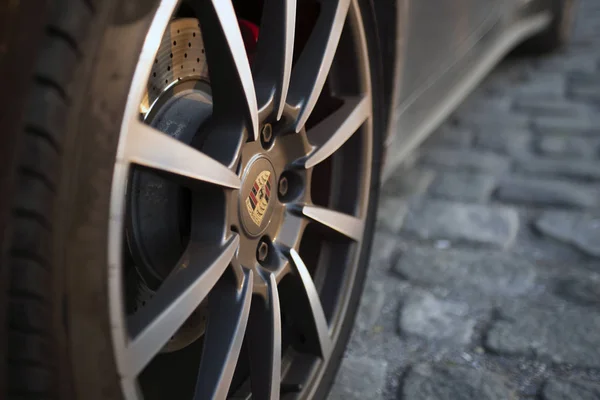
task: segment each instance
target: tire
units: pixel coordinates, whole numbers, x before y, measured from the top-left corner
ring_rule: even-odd
[[[528,54],[544,54],[553,52],[562,48],[568,44],[570,40],[575,20],[575,15],[577,8],[577,0],[551,0],[549,9],[552,13],[552,20],[550,24],[544,31],[529,39],[520,46],[519,50]]]
[[[110,234],[113,177],[119,140],[131,82],[145,38],[159,2],[146,0],[56,0],[34,26],[16,27],[17,32],[8,43],[9,49],[33,31],[40,32],[38,44],[20,86],[26,89],[20,112],[23,116],[5,131],[15,158],[2,173],[2,184],[6,183],[7,206],[0,213],[7,212],[6,236],[2,245],[2,260],[8,283],[2,295],[8,298],[6,305],[7,325],[0,328],[7,337],[6,357],[1,362],[8,372],[8,380],[0,398],[112,400],[130,398],[131,394],[124,392],[114,341],[115,326],[109,305],[111,293],[108,249],[114,239]],[[325,398],[334,378],[349,336],[362,291],[374,229],[385,127],[381,116],[383,106],[380,73],[381,66],[373,15],[369,2],[360,0],[359,8],[365,28],[371,75],[373,128],[372,157],[364,231],[358,252],[356,269],[337,336],[325,367],[303,392],[309,398]],[[22,13],[39,15],[37,6],[22,2]]]

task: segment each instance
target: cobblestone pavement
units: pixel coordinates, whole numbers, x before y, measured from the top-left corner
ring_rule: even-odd
[[[589,0],[580,8],[575,38],[567,51],[542,58],[507,60],[497,68],[420,150],[418,162],[397,172],[384,187],[369,277],[353,335],[330,399],[420,399],[476,400],[499,399],[587,400],[600,399],[600,1]]]

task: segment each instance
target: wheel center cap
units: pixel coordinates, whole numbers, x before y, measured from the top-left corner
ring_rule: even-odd
[[[276,178],[273,166],[267,158],[261,156],[252,161],[247,168],[243,178],[242,186],[240,191],[239,210],[243,226],[246,232],[253,236],[258,236],[263,232],[270,222],[274,207],[275,201],[271,198],[277,194],[274,191],[274,185]]]

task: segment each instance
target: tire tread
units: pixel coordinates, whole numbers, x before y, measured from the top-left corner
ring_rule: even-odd
[[[84,53],[81,43],[85,40],[90,22],[94,17],[95,8],[92,0],[58,0],[53,8],[45,29],[33,75],[28,107],[26,111],[16,173],[17,183],[11,215],[12,240],[8,249],[9,285],[8,318],[8,399],[56,399],[60,397],[57,381],[57,359],[54,353],[53,311],[52,284],[54,278],[51,245],[53,227],[51,222],[59,176],[61,158],[67,125],[66,120],[70,105],[70,94],[74,73]]]

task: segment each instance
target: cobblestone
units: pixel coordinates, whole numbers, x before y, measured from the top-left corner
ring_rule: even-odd
[[[488,129],[482,129],[476,134],[475,141],[475,146],[478,148],[512,156],[521,156],[519,155],[529,156],[530,149],[532,141],[532,134],[530,129],[524,128],[503,129],[493,128]]]
[[[459,115],[473,113],[505,113],[510,112],[514,100],[511,96],[503,95],[499,95],[495,96],[491,95],[487,95],[480,90],[476,90],[470,97],[466,99],[464,103],[457,109],[456,114]]]
[[[542,395],[544,400],[596,400],[600,399],[600,385],[594,384],[589,382],[577,381],[554,380],[548,382],[544,385]]]
[[[498,375],[478,369],[474,369],[456,366],[454,367],[419,365],[408,372],[402,390],[403,399],[410,400],[506,400],[515,398],[515,394],[508,385],[504,378]]]
[[[515,355],[520,354],[526,355],[530,354],[548,359],[557,364],[567,363],[587,367],[600,367],[600,336],[592,333],[600,331],[600,315],[592,309],[583,308],[553,309],[546,309],[529,306],[524,306],[520,303],[502,310],[503,319],[495,321],[487,335],[486,345],[489,349],[498,353]]]
[[[517,96],[523,96],[551,98],[559,98],[563,97],[566,91],[566,78],[564,74],[560,72],[554,73],[540,73],[528,82],[523,83],[514,88],[514,91]]]
[[[597,307],[600,306],[600,278],[587,276],[584,278],[568,278],[562,279],[555,283],[555,288],[554,290],[557,295],[567,300],[580,305],[585,306]]]
[[[431,142],[438,146],[457,147],[461,147],[465,148],[470,146],[473,138],[473,133],[472,128],[464,127],[445,126],[445,125],[438,129],[437,133],[431,136]]]
[[[542,71],[555,72],[564,72],[592,73],[598,69],[598,60],[588,54],[559,54],[552,58],[543,60],[539,63],[539,67]]]
[[[566,135],[587,134],[595,128],[594,123],[591,118],[566,117],[558,116],[538,116],[540,117],[535,117],[532,123],[536,132],[543,134],[559,134]]]
[[[481,171],[500,174],[508,170],[510,165],[509,160],[499,155],[492,153],[468,151],[443,148],[431,149],[422,156],[421,161],[425,164],[430,166],[468,170]]]
[[[580,74],[571,75],[570,79],[569,92],[570,97],[578,100],[594,102],[600,102],[600,85],[599,81],[600,75],[596,73],[589,74],[583,73],[578,73]]]
[[[505,248],[509,247],[513,242],[517,233],[519,224],[518,214],[513,209],[506,207],[469,204],[437,200],[412,201],[405,219],[403,230],[408,233],[413,234],[422,239],[433,240],[448,240],[452,242],[466,242]]]
[[[394,271],[404,278],[414,283],[441,286],[448,289],[453,293],[469,292],[484,293],[492,295],[522,295],[532,288],[535,283],[536,274],[534,266],[529,262],[519,257],[514,257],[508,254],[490,251],[458,250],[454,249],[444,250],[437,250],[415,247],[410,247],[400,258],[394,266]]]
[[[589,160],[560,160],[545,158],[539,158],[529,157],[518,160],[516,169],[520,172],[535,175],[541,175],[554,176],[577,179],[578,180],[600,180],[600,162]]]
[[[536,97],[522,97],[517,99],[514,104],[514,108],[520,112],[526,113],[533,116],[573,117],[574,118],[588,118],[591,112],[590,108],[584,104],[568,101],[564,98],[554,99],[548,99],[544,97],[534,96]]]
[[[387,364],[385,361],[375,360],[365,357],[357,357],[349,356],[343,359],[340,369],[338,373],[338,378],[331,391],[329,398],[333,400],[378,400],[382,398],[382,394],[385,383],[385,379],[387,371]]]
[[[478,112],[470,112],[455,117],[457,122],[462,126],[469,127],[475,130],[490,129],[504,129],[508,130],[515,129],[522,129],[530,127],[531,123],[531,117],[513,112],[484,113]]]
[[[488,200],[495,185],[496,178],[492,175],[480,173],[466,172],[443,172],[438,174],[431,186],[429,192],[430,196],[454,200],[458,200],[468,202],[482,203]]]
[[[585,262],[589,257],[572,245],[552,239],[545,235],[541,234],[534,224],[535,216],[532,216],[533,220],[528,218],[522,225],[511,251],[514,254],[536,262],[545,263],[558,264],[562,266],[567,265],[578,265]],[[526,217],[522,216],[524,222]]]
[[[553,135],[546,135],[537,140],[536,147],[541,154],[553,157],[574,158],[590,158],[596,155],[598,148],[598,141],[580,137]]]
[[[385,184],[382,189],[384,195],[394,196],[398,198],[406,198],[409,193],[411,197],[425,193],[435,176],[435,171],[424,169],[410,169],[391,177]]]
[[[510,177],[502,180],[499,185],[495,193],[496,198],[503,202],[529,204],[537,206],[557,206],[583,208],[599,206],[600,192],[596,188],[590,185],[575,183],[563,180],[520,177]]]
[[[582,86],[577,85],[570,88],[569,90],[569,94],[571,98],[579,100],[595,102],[600,102],[600,88],[596,87],[590,87],[582,85]]]
[[[562,211],[546,211],[536,222],[536,226],[542,233],[561,241],[572,244],[591,256],[600,257],[600,217],[583,213],[568,212]]]
[[[369,282],[364,289],[363,296],[365,300],[361,304],[356,319],[356,326],[362,330],[370,330],[376,322],[379,316],[385,301],[385,295],[383,283],[379,282]]]
[[[383,267],[387,269],[389,267],[391,258],[397,247],[397,240],[395,237],[380,231],[375,234],[373,245],[373,249],[371,253],[370,262],[371,269],[379,269]]]
[[[399,319],[399,329],[401,333],[418,335],[430,339],[445,340],[454,342],[460,344],[469,344],[476,322],[476,320],[468,316],[469,309],[467,304],[455,301],[441,300],[430,294],[426,293],[414,293],[405,300]]]
[[[408,208],[407,201],[403,199],[387,197],[383,197],[379,203],[377,218],[378,225],[384,229],[391,232],[398,232],[402,227]]]

